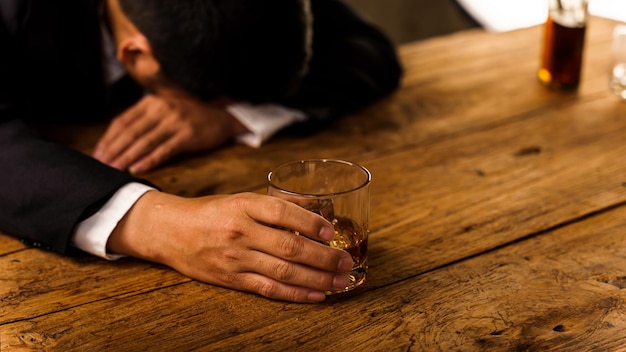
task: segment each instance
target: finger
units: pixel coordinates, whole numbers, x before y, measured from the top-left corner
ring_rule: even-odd
[[[319,270],[330,272],[344,273],[350,270],[353,265],[353,261],[349,253],[340,249],[330,247],[321,243],[313,241],[303,236],[299,236],[287,231],[274,228],[257,223],[249,227],[248,232],[256,234],[256,236],[248,240],[248,244],[249,248],[272,256],[288,262],[297,263]]]
[[[140,136],[135,140],[119,155],[111,163],[112,166],[125,170],[130,168],[133,165],[138,162],[151,153],[161,145],[168,142],[172,137],[175,132],[171,129],[160,125]]]
[[[344,289],[348,285],[349,281],[348,274],[344,273],[330,272],[317,269],[312,267],[291,262],[260,252],[251,251],[244,254],[248,257],[242,260],[241,270],[244,272],[250,272],[257,273],[276,281],[287,285],[307,288],[319,291],[331,291]]]
[[[255,293],[271,299],[302,303],[315,303],[324,301],[326,296],[323,291],[311,289],[304,287],[290,285],[282,283],[265,276],[254,273],[242,273],[237,275],[237,284],[229,286],[235,289]]]
[[[107,130],[96,146],[94,150],[93,156],[104,163],[110,164],[124,152],[137,139],[152,129],[158,124],[158,120],[152,116],[146,114],[146,102],[142,102],[130,108],[112,121]],[[119,168],[125,169],[124,166]]]
[[[117,155],[112,152],[109,146],[112,143],[126,130],[126,126],[130,125],[135,118],[140,114],[138,106],[133,106],[111,121],[102,137],[101,136],[94,149],[93,156],[97,159],[105,163],[107,163],[117,156]]]
[[[275,197],[267,196],[261,196],[266,197],[263,207],[253,206],[247,208],[248,215],[252,218],[268,224],[275,225],[295,231],[312,239],[320,241],[328,241],[334,239],[334,229],[331,223],[319,215],[305,209],[293,203]]]
[[[139,174],[150,170],[158,166],[179,154],[183,151],[187,140],[178,134],[171,136],[166,135],[160,136],[152,136],[152,138],[160,138],[149,141],[145,141],[146,145],[144,147],[147,153],[146,153],[129,167],[129,172],[132,174]]]
[[[126,170],[131,165],[157,145],[163,140],[168,138],[169,136],[155,130],[156,123],[153,124],[145,119],[129,128],[109,145],[109,153],[115,155],[109,163],[112,166],[122,170]]]

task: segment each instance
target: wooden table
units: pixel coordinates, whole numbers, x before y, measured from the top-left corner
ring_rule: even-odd
[[[183,158],[147,177],[168,191],[188,196],[245,191],[264,192],[265,175],[272,166],[294,159],[318,157],[347,159],[361,163],[373,173],[371,205],[370,274],[365,286],[350,294],[331,297],[322,304],[292,304],[199,283],[165,267],[133,259],[108,262],[94,257],[70,258],[27,247],[11,237],[0,235],[0,351],[22,350],[59,351],[256,351],[546,351],[626,351],[626,104],[609,92],[607,81],[612,22],[593,17],[588,31],[582,84],[577,92],[561,93],[547,90],[537,82],[542,27],[497,34],[476,29],[406,45],[399,49],[406,71],[402,87],[393,95],[310,136],[281,136],[257,150],[235,144],[209,155]],[[88,152],[103,126],[89,126],[59,136],[65,142]]]

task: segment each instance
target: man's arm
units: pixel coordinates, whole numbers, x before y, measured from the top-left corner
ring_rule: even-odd
[[[26,45],[28,38],[34,33],[45,33],[51,35],[42,39],[52,39],[58,33],[35,26],[30,20],[47,11],[47,7],[37,8],[29,1],[7,1],[0,4],[0,87],[0,171],[0,230],[23,239],[31,244],[65,253],[69,250],[69,241],[74,225],[89,215],[119,187],[133,179],[128,175],[105,166],[78,152],[40,139],[24,122],[33,110],[55,109],[36,97],[41,85],[30,80],[31,71],[30,60],[39,60],[40,66],[46,67],[47,62],[56,62],[53,55],[48,56],[42,55],[47,47],[40,44]],[[55,114],[41,115],[41,121],[51,118]],[[63,90],[64,96],[69,96],[73,92]],[[55,88],[62,89],[63,85],[60,81]],[[44,2],[44,6],[55,6]],[[80,100],[80,96],[76,93],[75,98]]]
[[[167,265],[188,276],[201,281],[217,285],[256,293],[270,298],[300,302],[319,302],[325,299],[324,291],[342,289],[348,284],[348,272],[354,263],[347,251],[327,246],[315,241],[328,241],[334,237],[333,227],[326,219],[297,205],[275,197],[253,193],[245,193],[194,198],[184,198],[156,191],[149,191],[144,194],[121,220],[109,239],[108,248],[110,252],[131,256]],[[283,228],[293,229],[303,235],[296,236]]]
[[[330,240],[334,235],[333,226],[320,216],[291,203],[272,197],[253,193],[197,198],[184,198],[155,191],[147,191],[131,208],[115,226],[107,244],[109,251],[116,254],[127,255],[167,265],[187,276],[209,283],[259,294],[270,298],[301,302],[316,302],[324,300],[324,291],[340,289],[348,284],[347,272],[352,266],[352,260],[347,252],[320,244],[276,227],[293,229],[315,240]],[[112,192],[132,179],[129,175],[106,166],[80,153],[31,138],[18,121],[0,122],[0,164],[15,166],[0,173],[0,228],[7,233],[23,238],[38,246],[66,253],[74,225],[96,211]]]
[[[33,245],[64,253],[70,250],[70,238],[73,228],[77,223],[93,214],[119,187],[134,180],[130,175],[108,167],[81,153],[37,138],[20,120],[0,121],[0,165],[5,165],[0,174],[0,200],[2,208],[0,212],[0,227],[2,231],[20,238]],[[7,112],[0,110],[1,116],[6,116]]]

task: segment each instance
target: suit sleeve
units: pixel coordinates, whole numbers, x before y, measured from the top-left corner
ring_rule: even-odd
[[[312,121],[324,121],[360,108],[390,93],[398,87],[402,72],[395,46],[379,29],[364,21],[345,4],[338,0],[313,0],[311,3],[314,21],[313,48],[313,57],[311,61],[309,71],[296,95],[287,101],[284,105],[296,108],[306,113]]]
[[[67,254],[72,233],[76,224],[94,213],[121,186],[134,180],[130,175],[111,168],[77,151],[37,138],[29,128],[19,119],[0,122],[0,165],[3,165],[0,174],[0,230],[14,236],[21,238],[32,245]],[[7,112],[0,110],[0,115]]]
[[[30,244],[64,253],[71,250],[69,244],[75,225],[95,212],[121,186],[132,181],[137,181],[128,174],[109,167],[75,150],[40,139],[28,126],[26,119],[32,117],[32,111],[46,109],[32,109],[36,105],[47,105],[40,100],[34,101],[22,87],[27,83],[38,85],[29,81],[27,73],[32,71],[20,63],[23,51],[15,38],[23,24],[13,15],[23,13],[13,7],[12,16],[3,15],[0,5],[0,231],[20,238]],[[48,116],[38,116],[39,120],[51,120],[56,114],[50,112]],[[3,3],[5,12],[7,4],[25,4],[28,2],[9,2]],[[6,22],[15,17],[16,21]]]

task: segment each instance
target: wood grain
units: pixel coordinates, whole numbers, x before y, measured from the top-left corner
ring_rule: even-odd
[[[302,136],[281,135],[257,150],[235,144],[209,154],[183,157],[146,176],[167,191],[187,196],[250,191],[263,193],[266,172],[283,161],[312,157],[342,158],[360,162],[372,171],[370,274],[365,286],[348,295],[332,296],[322,305],[303,305],[272,301],[252,295],[197,283],[167,268],[129,258],[114,263],[92,257],[70,258],[26,247],[15,239],[0,234],[0,350],[84,351],[113,350],[252,350],[275,351],[344,349],[374,351],[442,350],[449,351],[626,350],[625,288],[626,280],[626,105],[608,91],[606,70],[613,22],[594,18],[588,32],[583,81],[579,91],[565,93],[546,90],[536,80],[541,32],[540,26],[502,34],[473,30],[401,46],[400,53],[406,69],[401,89],[384,100],[336,121],[326,129]],[[54,139],[88,153],[104,126],[92,125],[50,131]]]
[[[500,249],[463,261],[412,280],[402,281],[337,304],[309,310],[304,316],[286,317],[273,325],[204,346],[206,350],[237,350],[244,346],[246,350],[285,351],[297,349],[316,350],[425,351],[577,351],[585,350],[612,351],[626,350],[624,339],[626,326],[626,248],[623,229],[626,224],[626,208],[617,209]],[[300,339],[293,339],[294,331],[306,331],[310,334],[294,333]]]
[[[433,271],[410,280],[400,280],[374,291],[365,292],[346,299],[338,298],[321,305],[306,305],[275,302],[192,282],[134,295],[121,296],[2,326],[0,333],[3,348],[40,348],[46,350],[160,350],[253,351],[327,350],[406,351],[410,350],[501,351],[536,351],[623,350],[626,324],[626,249],[623,230],[626,224],[626,207],[621,207],[595,216],[589,216],[577,222]]]
[[[27,248],[27,246],[21,243],[19,240],[0,234],[0,257],[17,251],[22,250]]]
[[[626,140],[626,118],[590,118],[595,105],[606,106],[609,98],[578,106],[572,111],[566,108],[556,113],[541,115],[497,128],[435,143],[426,148],[409,149],[365,162],[375,177],[372,188],[370,262],[373,272],[367,286],[372,288],[387,285],[391,282],[413,276],[567,222],[571,219],[596,212],[626,201],[626,157],[626,145],[620,142]],[[55,275],[41,275],[35,283],[21,282],[13,286],[40,293],[39,284],[62,296],[74,296],[72,281],[93,278],[95,284],[87,290],[93,297],[84,297],[85,301],[102,299],[98,292],[107,292],[112,288],[98,283],[109,278],[124,286],[133,286],[136,279],[134,272],[150,266],[126,262],[122,267],[95,259],[78,261],[61,257],[64,266],[52,271]],[[28,260],[47,261],[47,256],[39,251],[18,252],[0,263],[0,273],[11,273],[17,275],[5,279],[14,283],[22,274],[14,266],[30,268],[38,265]],[[8,320],[39,314],[36,310],[31,313],[20,304],[12,304],[5,316]],[[40,294],[31,298],[54,302],[62,309],[83,303],[82,298],[63,301]],[[43,307],[40,303],[26,298],[24,304],[28,307]],[[415,258],[410,253],[420,250],[425,255]],[[82,273],[64,279],[64,272]]]

